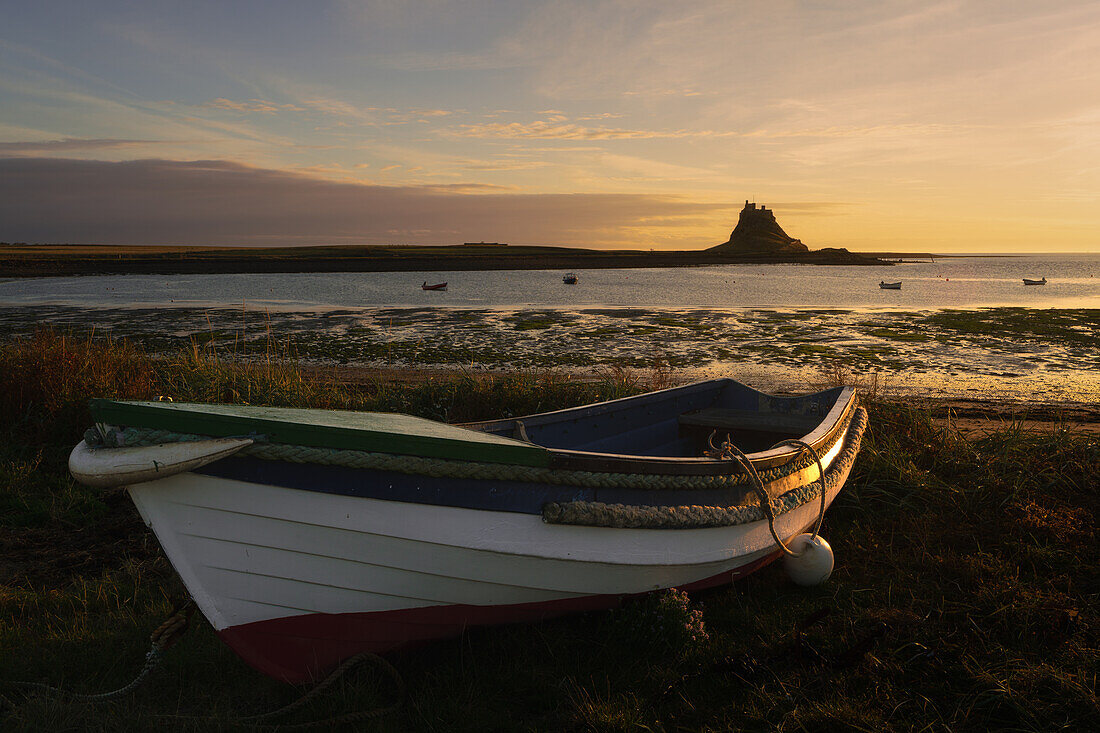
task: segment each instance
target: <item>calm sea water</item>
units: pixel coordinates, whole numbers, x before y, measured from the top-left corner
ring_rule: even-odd
[[[88,276],[0,281],[0,305],[71,305],[95,307],[207,306],[241,306],[279,310],[403,306],[432,306],[466,308],[561,308],[611,307],[744,309],[749,308],[839,308],[913,310],[1015,306],[1034,308],[1100,308],[1100,255],[1034,255],[1015,257],[965,257],[881,267],[833,267],[794,265],[739,265],[686,268],[579,270],[579,284],[563,285],[560,270],[375,273],[163,275]],[[448,282],[447,292],[425,292],[419,287],[422,282]],[[879,280],[902,281],[902,290],[881,290]],[[1023,286],[1024,278],[1048,278],[1045,286]]]
[[[271,335],[293,344],[302,361],[353,366],[432,366],[514,370],[556,368],[586,371],[615,366],[643,369],[668,364],[680,377],[733,376],[766,391],[803,391],[839,367],[857,378],[874,379],[884,392],[916,397],[935,396],[1035,404],[1097,405],[1100,401],[1100,255],[1036,255],[1020,257],[966,257],[882,267],[836,267],[773,265],[651,269],[580,270],[578,285],[565,285],[559,270],[450,272],[150,276],[94,276],[0,281],[0,335],[27,333],[42,325],[131,338],[153,351],[173,352],[195,339],[220,353],[264,353]],[[424,282],[449,282],[447,292],[423,292]],[[902,281],[901,291],[879,289],[879,280]],[[1047,278],[1044,286],[1024,286],[1024,278]]]

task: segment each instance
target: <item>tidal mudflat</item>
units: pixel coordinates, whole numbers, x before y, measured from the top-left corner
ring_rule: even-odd
[[[92,333],[132,340],[151,353],[171,353],[191,343],[242,360],[266,358],[275,350],[308,365],[343,365],[353,367],[421,367],[508,371],[555,369],[578,373],[607,367],[670,368],[685,378],[730,374],[764,389],[792,389],[839,369],[857,378],[874,378],[878,389],[888,394],[956,398],[977,398],[1023,404],[1086,404],[1100,402],[1100,309],[1032,309],[1009,307],[962,310],[901,311],[856,309],[757,309],[743,310],[643,308],[499,309],[406,307],[308,310],[258,310],[246,308],[83,308],[57,305],[0,307],[0,333],[13,336],[47,324],[82,335]]]

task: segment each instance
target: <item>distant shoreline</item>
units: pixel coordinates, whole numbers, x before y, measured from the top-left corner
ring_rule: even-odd
[[[0,245],[0,276],[12,278],[116,274],[201,274],[446,271],[645,268],[706,266],[732,264],[790,264],[888,266],[893,264],[864,254],[830,249],[812,251],[798,255],[785,255],[699,251],[592,250],[557,247],[472,245],[456,246],[350,246],[266,248],[237,248],[91,245]],[[923,253],[889,253],[891,257],[926,259],[941,256]]]
[[[857,252],[866,257],[880,259],[885,261],[902,259],[907,260],[944,259],[979,258],[1017,258],[1029,256],[1028,253],[1010,254],[977,253],[951,254],[915,253],[892,252]]]

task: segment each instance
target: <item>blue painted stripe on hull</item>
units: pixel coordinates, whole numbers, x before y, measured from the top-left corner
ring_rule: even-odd
[[[543,505],[550,502],[591,501],[656,506],[672,506],[698,504],[731,505],[745,503],[746,493],[743,488],[724,490],[672,490],[596,489],[527,482],[443,478],[333,466],[292,463],[233,457],[199,468],[195,473],[233,480],[323,493],[403,502],[516,513],[541,514]]]

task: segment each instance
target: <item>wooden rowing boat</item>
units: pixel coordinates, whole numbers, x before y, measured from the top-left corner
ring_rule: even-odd
[[[397,414],[153,402],[92,401],[97,431],[73,450],[69,467],[76,478],[95,486],[125,486],[201,611],[224,641],[257,670],[296,683],[317,677],[358,651],[379,652],[455,635],[470,626],[525,621],[617,605],[623,598],[672,587],[690,590],[724,584],[777,558],[780,546],[816,524],[847,478],[867,418],[850,387],[797,397],[775,397],[725,378],[550,413],[458,426]],[[803,445],[771,446],[781,438],[799,438]],[[729,440],[719,455],[704,452]]]

